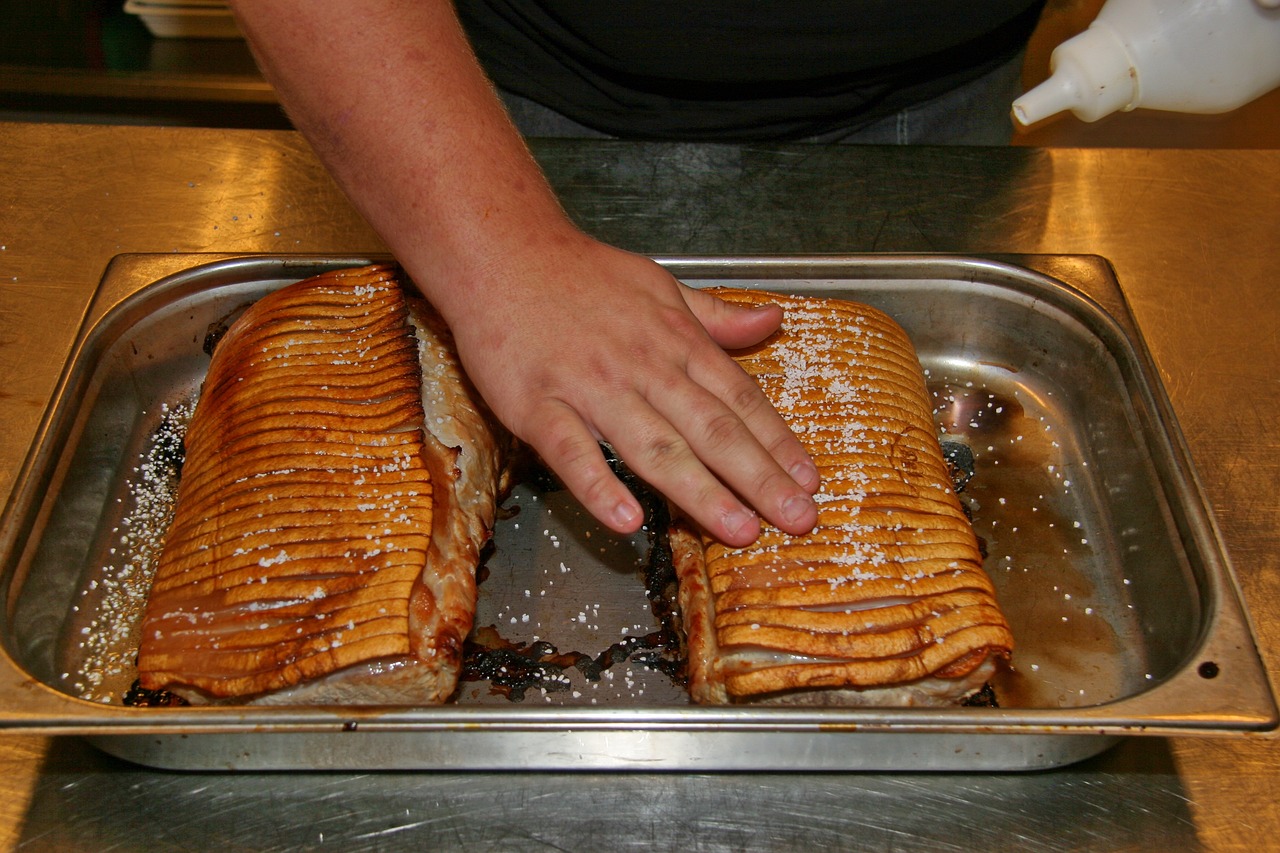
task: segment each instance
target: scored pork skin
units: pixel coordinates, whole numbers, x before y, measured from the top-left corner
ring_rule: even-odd
[[[165,541],[141,631],[138,671],[143,688],[172,690],[200,701],[230,698],[257,701],[439,702],[452,693],[474,610],[474,575],[479,548],[492,531],[493,510],[458,504],[459,481],[470,471],[469,492],[493,495],[500,471],[496,440],[454,357],[441,365],[439,331],[423,330],[430,308],[406,296],[395,267],[381,265],[320,275],[268,295],[247,309],[219,343],[186,437],[186,455],[173,522]],[[426,398],[433,404],[469,402],[462,416],[433,412],[436,432],[427,428]]]
[[[911,342],[897,324],[877,309],[841,300],[721,288],[711,291],[730,301],[748,305],[779,303],[785,312],[782,329],[767,342],[733,356],[756,381],[811,454],[822,476],[817,527],[809,534],[792,537],[767,524],[756,544],[733,549],[702,535],[678,518],[671,537],[683,618],[690,648],[690,692],[700,702],[760,701],[827,704],[930,704],[954,702],[978,689],[1013,648],[1013,639],[984,569],[977,539],[957,498],[934,431],[928,391]]]

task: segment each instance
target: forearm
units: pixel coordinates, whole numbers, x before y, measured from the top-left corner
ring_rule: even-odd
[[[791,533],[812,528],[817,469],[758,387],[720,348],[753,345],[778,327],[779,313],[740,310],[683,287],[653,261],[591,240],[569,222],[477,63],[449,0],[232,0],[242,26],[287,110],[341,186],[451,326],[463,365],[496,416],[533,447],[593,514],[615,530],[633,533],[644,519],[637,501],[610,469],[597,443],[608,441],[634,470],[726,543],[745,544],[759,535],[759,519],[742,500]]]
[[[275,0],[271,3],[233,0],[233,7],[263,69],[291,117],[356,206],[447,317],[492,295],[475,291],[493,286],[484,270],[531,249],[529,241],[543,241],[574,232],[475,59],[448,0]]]

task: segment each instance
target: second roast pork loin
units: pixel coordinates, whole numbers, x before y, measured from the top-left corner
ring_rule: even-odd
[[[984,569],[977,539],[954,491],[935,432],[927,388],[911,342],[897,324],[877,309],[844,300],[722,289],[716,294],[741,304],[779,303],[785,312],[782,330],[760,346],[734,354],[809,450],[822,475],[817,526],[810,534],[792,537],[769,525],[755,544],[734,549],[701,535],[681,520],[672,531],[672,545],[689,648],[690,692],[702,703],[749,702],[904,705],[954,703],[979,690],[1013,648],[1013,639]]]

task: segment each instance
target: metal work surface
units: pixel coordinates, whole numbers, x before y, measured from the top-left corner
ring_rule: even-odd
[[[1280,152],[1198,152],[885,149],[655,145],[565,142],[535,147],[572,216],[600,237],[649,254],[918,252],[1100,255],[1110,260],[1163,380],[1242,586],[1273,681],[1280,645],[1280,511],[1271,489],[1280,472],[1275,446],[1277,335],[1275,222],[1280,221]],[[1103,754],[1065,769],[1017,774],[346,773],[173,773],[149,770],[108,757],[78,739],[11,736],[0,742],[5,842],[18,849],[232,849],[493,847],[767,849],[854,847],[862,849],[1265,849],[1280,831],[1274,793],[1280,774],[1274,735],[1222,739],[1131,737]],[[371,254],[384,250],[292,133],[0,126],[4,226],[0,226],[0,388],[0,476],[11,491],[97,283],[114,255],[129,252]]]

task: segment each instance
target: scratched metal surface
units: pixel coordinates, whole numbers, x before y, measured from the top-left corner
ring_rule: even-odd
[[[1280,469],[1275,427],[1280,411],[1274,372],[1279,360],[1276,221],[1280,221],[1280,152],[752,148],[564,142],[535,148],[570,211],[590,232],[635,250],[661,254],[898,251],[1100,254],[1112,262],[1163,377],[1241,581],[1273,680],[1280,647],[1280,505],[1273,496]],[[22,850],[391,848],[442,845],[455,849],[636,847],[754,850],[859,846],[863,849],[1208,850],[1265,849],[1280,831],[1276,799],[1280,760],[1274,736],[1228,741],[1141,738],[1066,770],[1018,775],[920,775],[270,774],[167,774],[144,770],[104,756],[76,739],[13,737],[0,741],[0,845]],[[91,292],[111,256],[123,252],[246,252],[369,253],[383,250],[297,137],[284,133],[0,124],[0,414],[0,482],[6,493],[28,448]]]

